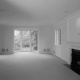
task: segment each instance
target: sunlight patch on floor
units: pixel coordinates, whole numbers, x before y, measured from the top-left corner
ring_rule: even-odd
[[[53,56],[44,54],[42,54],[35,52],[20,52],[16,53],[8,55],[0,55],[0,61],[4,61],[9,63],[13,63],[11,62],[16,63],[21,63],[27,61],[25,62],[30,62],[33,63],[31,62],[42,60],[40,61],[47,59],[51,59],[52,58],[53,60]]]

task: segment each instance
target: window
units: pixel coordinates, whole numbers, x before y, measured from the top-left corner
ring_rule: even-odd
[[[61,28],[57,29],[55,31],[55,45],[61,45]]]
[[[38,31],[36,30],[14,30],[14,49],[15,53],[17,51],[38,51]]]

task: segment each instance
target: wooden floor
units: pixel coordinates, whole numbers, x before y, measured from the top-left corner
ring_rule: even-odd
[[[71,70],[66,66],[65,67],[66,62],[57,57],[52,55],[48,55],[36,53],[22,52],[18,53],[16,53],[9,55],[0,55],[0,80],[80,80],[80,76]]]

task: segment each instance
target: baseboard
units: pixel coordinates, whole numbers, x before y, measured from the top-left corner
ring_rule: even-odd
[[[44,53],[42,54],[53,55],[52,53],[51,53]]]
[[[0,55],[9,55],[14,53],[0,53]]]

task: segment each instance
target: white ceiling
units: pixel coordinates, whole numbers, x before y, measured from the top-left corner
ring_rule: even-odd
[[[6,23],[11,24],[9,23],[13,24],[17,23],[15,24],[22,24],[20,23],[25,24],[40,24],[38,25],[47,24],[55,24],[60,21],[64,19],[66,17],[70,15],[79,10],[80,10],[80,0],[0,0],[0,23],[4,23],[4,24]]]

